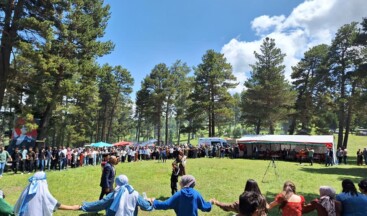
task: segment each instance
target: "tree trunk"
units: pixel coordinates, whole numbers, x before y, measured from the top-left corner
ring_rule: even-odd
[[[296,122],[296,118],[297,117],[293,116],[291,122],[291,123],[288,130],[289,134],[289,135],[293,135],[295,131]]]
[[[180,121],[176,119],[176,129],[177,143],[181,142],[180,141]]]
[[[161,116],[162,112],[160,108],[158,111],[158,113],[159,113],[157,117],[157,138],[158,144],[160,147],[161,141]]]
[[[350,97],[348,105],[348,110],[346,119],[345,132],[343,143],[343,147],[344,145],[346,149],[347,147],[348,141],[350,130],[350,125],[352,117],[352,114],[354,102],[354,96],[355,92],[356,82],[353,82],[352,85],[351,97]]]
[[[139,112],[138,117],[139,115],[138,120],[136,132],[136,139],[139,144],[140,139],[140,135],[141,125],[141,115]]]
[[[165,145],[169,144],[168,143],[168,126],[169,110],[169,104],[167,101],[166,111],[165,126]]]
[[[104,105],[104,109],[102,114],[103,118],[102,119],[101,132],[101,136],[99,140],[95,140],[98,141],[104,141],[106,137],[106,133],[107,117],[107,103]]]
[[[11,51],[17,39],[18,41],[17,33],[19,26],[19,19],[21,18],[23,10],[24,0],[18,0],[16,6],[14,0],[10,0],[6,1],[2,1],[3,7],[3,28],[1,36],[0,67],[0,109],[2,108],[4,96],[10,74],[10,61]],[[14,8],[14,13],[12,12]]]
[[[114,115],[116,108],[116,104],[117,106],[118,99],[120,92],[120,88],[119,88],[115,97],[114,103],[112,107],[111,106],[111,110],[109,124],[107,133],[106,142],[110,142],[110,136],[113,129],[112,126]]]
[[[209,116],[208,114],[209,118],[209,123],[208,127],[209,137],[212,137],[212,119],[211,110],[209,107],[209,114],[208,112]]]
[[[52,113],[55,108],[56,108],[56,103],[58,98],[59,97],[55,96],[55,91],[57,95],[59,93],[60,87],[62,78],[63,70],[62,68],[59,68],[60,75],[59,76],[56,80],[53,90],[54,90],[52,96],[53,94],[53,99],[48,103],[44,112],[43,112],[41,121],[39,129],[38,139],[41,140],[45,138],[46,138],[48,127],[49,122],[52,116]]]
[[[274,125],[273,122],[271,122],[269,128],[269,134],[273,135],[275,131]]]
[[[344,102],[345,96],[345,75],[343,74],[341,78],[341,94],[339,104],[339,113],[338,136],[338,141],[337,148],[342,147],[343,141],[343,133],[345,122],[345,116],[344,112],[345,106]],[[344,73],[344,70],[343,71]]]
[[[259,135],[260,134],[261,126],[261,121],[259,118],[258,121],[256,125],[256,135]]]

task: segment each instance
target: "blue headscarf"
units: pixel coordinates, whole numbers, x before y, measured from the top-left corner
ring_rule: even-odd
[[[134,188],[128,184],[128,179],[126,175],[119,175],[115,180],[115,182],[117,186],[115,189],[115,195],[114,200],[109,209],[115,212],[119,209],[119,207],[121,199],[122,196],[126,189],[130,195],[132,193],[134,192]]]
[[[29,185],[25,189],[18,200],[14,208],[15,213],[20,216],[25,215],[30,215],[35,214],[41,212],[47,212],[42,215],[51,215],[58,201],[52,196],[48,190],[48,187],[46,179],[46,174],[43,172],[36,172],[33,176],[28,179]],[[30,210],[30,205],[32,207]]]

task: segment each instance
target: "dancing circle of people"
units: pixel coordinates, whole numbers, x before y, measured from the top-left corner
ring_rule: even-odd
[[[107,216],[121,215],[122,216],[138,215],[138,209],[145,211],[173,209],[177,216],[194,216],[198,215],[198,210],[205,212],[210,212],[214,204],[215,205],[225,211],[233,212],[238,216],[264,216],[268,214],[269,210],[279,206],[279,211],[282,216],[300,216],[316,210],[318,216],[358,216],[367,215],[367,179],[361,180],[358,185],[360,192],[358,192],[354,184],[349,178],[342,181],[342,192],[338,194],[331,186],[321,186],[319,189],[319,197],[307,203],[302,195],[298,194],[294,183],[290,181],[286,181],[281,192],[277,194],[272,202],[268,203],[265,197],[262,193],[256,181],[252,179],[248,179],[243,192],[235,202],[231,203],[223,203],[213,198],[208,201],[205,200],[199,191],[195,189],[196,181],[194,176],[186,174],[186,157],[183,152],[179,152],[172,164],[171,185],[171,190],[172,196],[164,201],[146,197],[146,193],[140,194],[129,184],[129,180],[127,176],[122,174],[116,177],[115,165],[118,164],[118,159],[114,156],[109,157],[103,168],[100,185],[101,189],[99,200],[88,202],[84,202],[80,205],[69,205],[61,204],[50,192],[48,188],[46,173],[42,171],[36,172],[33,176],[29,178],[29,183],[22,193],[13,208],[5,199],[4,193],[0,189],[0,215],[39,216],[50,216],[57,210],[70,210],[88,212],[97,212],[105,210]],[[182,189],[177,190],[177,184],[180,176],[179,184]]]

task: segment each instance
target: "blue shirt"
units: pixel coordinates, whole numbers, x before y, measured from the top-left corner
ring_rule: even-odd
[[[88,212],[96,212],[104,210],[106,210],[106,216],[115,216],[115,212],[111,210],[110,209],[110,205],[111,206],[114,200],[114,193],[110,193],[102,199],[94,202],[84,202],[82,207],[81,208],[83,211]],[[134,211],[134,216],[138,216],[138,205],[142,210],[146,211],[150,211],[153,210],[153,206],[151,206],[149,202],[139,195],[136,207]]]
[[[198,214],[198,209],[199,209],[204,212],[208,212],[211,211],[212,205],[211,203],[204,200],[199,192],[192,188],[183,188],[168,199],[164,201],[160,201],[156,200],[154,201],[153,206],[155,209],[167,210],[168,209],[174,209],[175,212],[177,216],[197,216]]]
[[[341,201],[342,205],[343,216],[365,216],[367,213],[367,195],[362,194],[358,192],[358,196],[356,195],[352,196],[350,193],[346,193],[342,192],[336,196],[336,200]]]

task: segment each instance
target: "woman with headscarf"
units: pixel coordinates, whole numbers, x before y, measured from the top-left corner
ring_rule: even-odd
[[[223,210],[226,211],[230,211],[234,212],[239,213],[239,201],[236,201],[232,203],[222,203],[214,199],[213,200],[215,205],[219,207]],[[252,179],[248,179],[245,186],[244,191],[245,192],[249,192],[251,191],[258,194],[262,196],[260,189],[256,181]],[[264,210],[264,214],[266,214],[265,208]]]
[[[279,207],[282,212],[282,216],[302,216],[302,209],[304,205],[305,201],[304,197],[296,194],[296,188],[294,183],[290,181],[286,181],[283,186],[283,191],[276,196],[274,201],[269,204],[269,210],[273,208],[278,205],[280,205],[280,207]]]
[[[128,184],[128,179],[126,175],[120,175],[115,179],[116,187],[113,193],[110,193],[101,200],[96,201],[92,202],[84,202],[80,209],[86,212],[96,212],[106,210],[106,216],[113,216],[117,215],[126,216],[134,216],[138,215],[138,205],[141,210],[148,211],[154,210],[153,209],[152,205],[139,194],[132,186]]]
[[[198,216],[198,209],[204,212],[210,212],[212,207],[212,199],[210,202],[206,202],[198,191],[194,189],[195,183],[195,178],[190,175],[183,175],[180,182],[181,190],[177,192],[172,196],[168,199],[164,201],[160,201],[152,199],[151,200],[153,204],[154,209],[161,210],[173,209],[177,216]]]
[[[311,212],[316,209],[317,213],[318,216],[340,216],[342,211],[342,207],[341,202],[335,200],[336,193],[334,189],[332,187],[326,186],[321,186],[319,190],[320,195],[320,199],[316,199],[312,201],[308,204],[304,206],[303,211],[303,213],[307,213]]]
[[[72,206],[64,205],[60,203],[53,197],[49,191],[45,172],[36,172],[29,180],[29,184],[24,190],[16,203],[14,207],[14,211],[16,215],[21,216],[52,216],[53,212],[59,209],[64,210],[78,210],[80,206],[76,205]]]
[[[342,215],[345,216],[365,216],[367,212],[367,199],[365,195],[357,192],[357,190],[353,182],[349,179],[346,179],[342,181],[342,193],[341,193],[336,196],[336,200],[340,201],[342,204]]]

